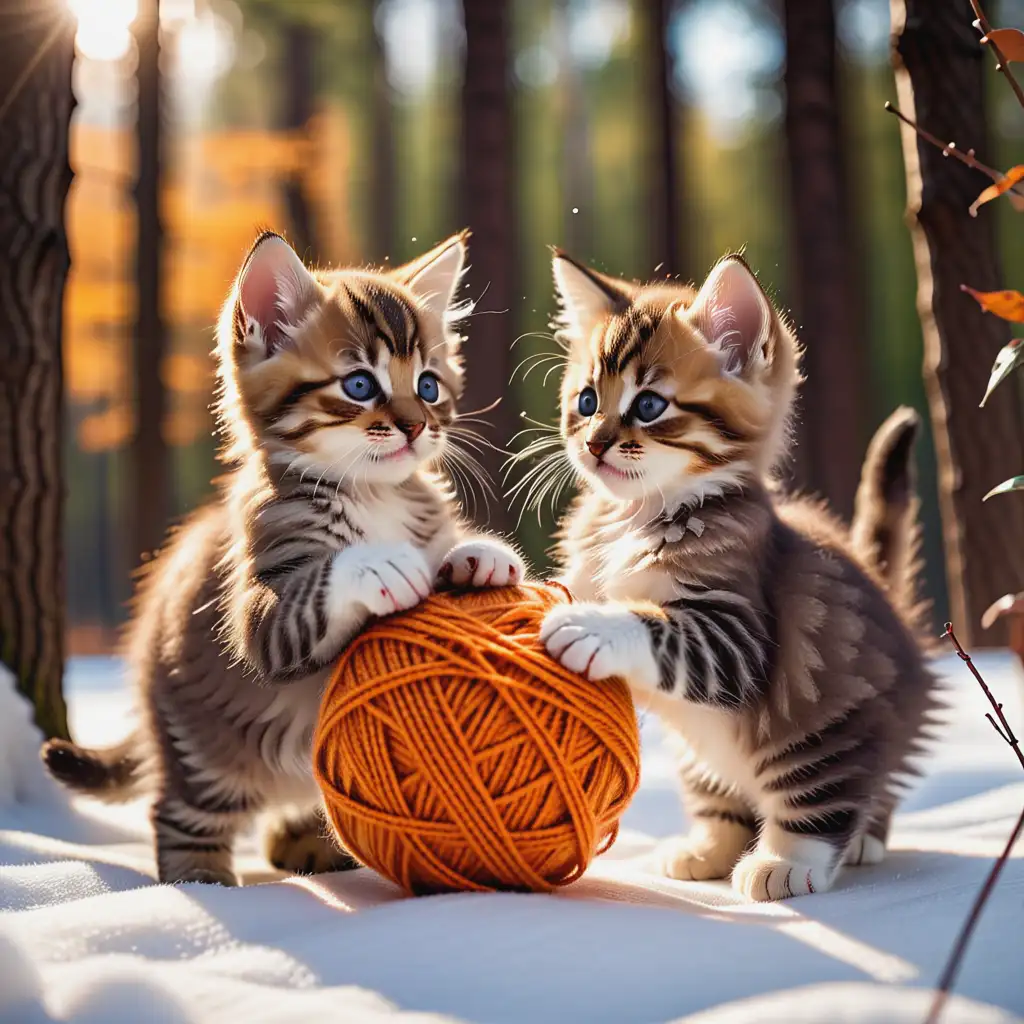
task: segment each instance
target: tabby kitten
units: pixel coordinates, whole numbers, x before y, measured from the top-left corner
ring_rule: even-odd
[[[885,499],[905,472],[916,419],[903,410],[882,431],[865,468],[856,541],[821,505],[783,497],[766,483],[788,448],[788,423],[799,376],[798,343],[741,258],[729,256],[714,268],[699,292],[673,283],[633,284],[596,273],[557,253],[553,268],[564,315],[560,333],[568,354],[561,391],[561,434],[584,490],[565,521],[560,546],[564,582],[580,602],[551,611],[541,631],[549,653],[567,667],[597,680],[622,675],[642,706],[654,709],[680,741],[682,785],[693,828],[688,835],[664,843],[655,854],[656,868],[675,879],[732,878],[733,887],[753,900],[772,900],[829,889],[844,863],[875,863],[882,858],[897,792],[937,704],[934,681],[914,634],[912,556],[915,505],[907,486],[889,507]]]
[[[468,310],[452,306],[466,258],[465,235],[456,236],[407,266],[385,273],[351,270],[311,273],[282,238],[269,232],[258,239],[241,269],[218,324],[217,351],[220,382],[219,419],[230,469],[212,501],[175,532],[142,583],[128,640],[127,662],[139,695],[142,725],[125,743],[111,750],[87,750],[59,741],[46,745],[43,755],[53,775],[74,789],[120,800],[147,786],[156,790],[152,813],[159,880],[236,883],[231,850],[236,833],[262,811],[275,812],[266,844],[270,861],[283,869],[309,872],[353,865],[324,833],[311,765],[311,739],[325,675],[347,642],[369,619],[412,607],[428,595],[439,572],[454,583],[496,587],[523,578],[520,556],[493,538],[467,536],[446,479],[431,472],[450,442],[462,378],[458,320]]]

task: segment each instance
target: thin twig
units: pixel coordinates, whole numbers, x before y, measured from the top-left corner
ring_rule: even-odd
[[[1013,848],[1024,832],[1024,809],[1023,809],[1004,848],[993,865],[971,907],[940,977],[925,1024],[937,1024],[939,1018],[957,977],[968,945],[985,906],[1012,852]],[[946,623],[944,636],[949,639],[957,654],[966,664],[992,706],[1001,726],[989,712],[986,717],[1000,736],[1013,750],[1021,764],[1024,768],[1024,756],[1019,742],[1003,713],[1003,705],[996,700],[969,655],[957,640],[951,623]]]
[[[946,143],[908,117],[890,102],[886,101],[883,108],[894,115],[932,145],[941,150],[944,156],[952,156],[967,166],[986,175],[995,182],[1000,182],[1005,176],[1000,172],[976,159],[974,148],[964,152],[952,141]],[[1008,190],[1024,197],[1024,193],[1014,186]]]
[[[1024,753],[1018,740],[1003,713],[1003,704],[997,702],[971,658],[958,641],[953,630],[951,623],[946,623],[944,636],[949,639],[960,659],[964,661],[995,711],[1002,728],[997,730],[1014,752],[1023,769],[1024,767]]]
[[[982,9],[980,0],[970,0],[977,20],[973,23],[981,34],[981,43],[990,47],[996,59],[996,70],[1000,72],[1005,76],[1021,106],[1024,107],[1024,92],[1009,67],[1009,63],[1001,52],[995,41],[990,38],[992,27],[988,21]]]

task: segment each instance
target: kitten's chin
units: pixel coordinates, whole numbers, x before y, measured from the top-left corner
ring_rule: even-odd
[[[407,448],[402,452],[381,458],[368,459],[362,468],[355,474],[370,483],[399,484],[409,479],[418,471],[428,465],[430,460],[420,458],[418,454]]]
[[[580,469],[595,491],[608,497],[626,500],[642,499],[646,494],[644,479],[632,473],[628,474],[606,463],[602,463],[595,466],[578,465]]]

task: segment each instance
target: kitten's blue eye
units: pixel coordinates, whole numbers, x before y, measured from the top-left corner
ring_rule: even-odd
[[[417,385],[417,394],[424,401],[431,404],[436,402],[440,396],[439,382],[436,376],[429,371],[424,371],[420,376]]]
[[[651,422],[659,417],[668,405],[668,401],[660,395],[651,391],[645,391],[638,396],[633,405],[634,415],[642,422]]]
[[[356,401],[369,401],[380,393],[380,387],[373,375],[365,371],[356,371],[345,377],[342,381],[342,389],[347,396]]]
[[[585,417],[591,417],[596,413],[598,406],[598,401],[596,393],[593,388],[587,386],[580,394],[578,400],[578,408],[579,414]]]

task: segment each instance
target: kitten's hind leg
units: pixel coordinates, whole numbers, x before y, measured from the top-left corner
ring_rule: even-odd
[[[750,808],[733,796],[720,793],[700,780],[683,779],[684,799],[693,824],[687,835],[673,837],[660,843],[653,853],[651,867],[665,876],[680,880],[708,880],[728,877],[745,850],[754,843],[756,832],[756,819]]]
[[[885,856],[893,809],[891,806],[874,813],[867,827],[860,835],[853,839],[847,848],[844,859],[845,865],[866,866],[881,863]]]
[[[164,794],[155,802],[151,816],[154,829],[159,882],[165,883],[196,882],[234,886],[239,883],[232,867],[232,848],[235,834],[247,818],[238,814],[205,811],[191,805],[179,797]]]
[[[361,865],[334,840],[327,823],[319,809],[313,809],[300,814],[282,815],[271,824],[265,835],[264,847],[268,861],[279,870],[305,875],[354,869]]]

